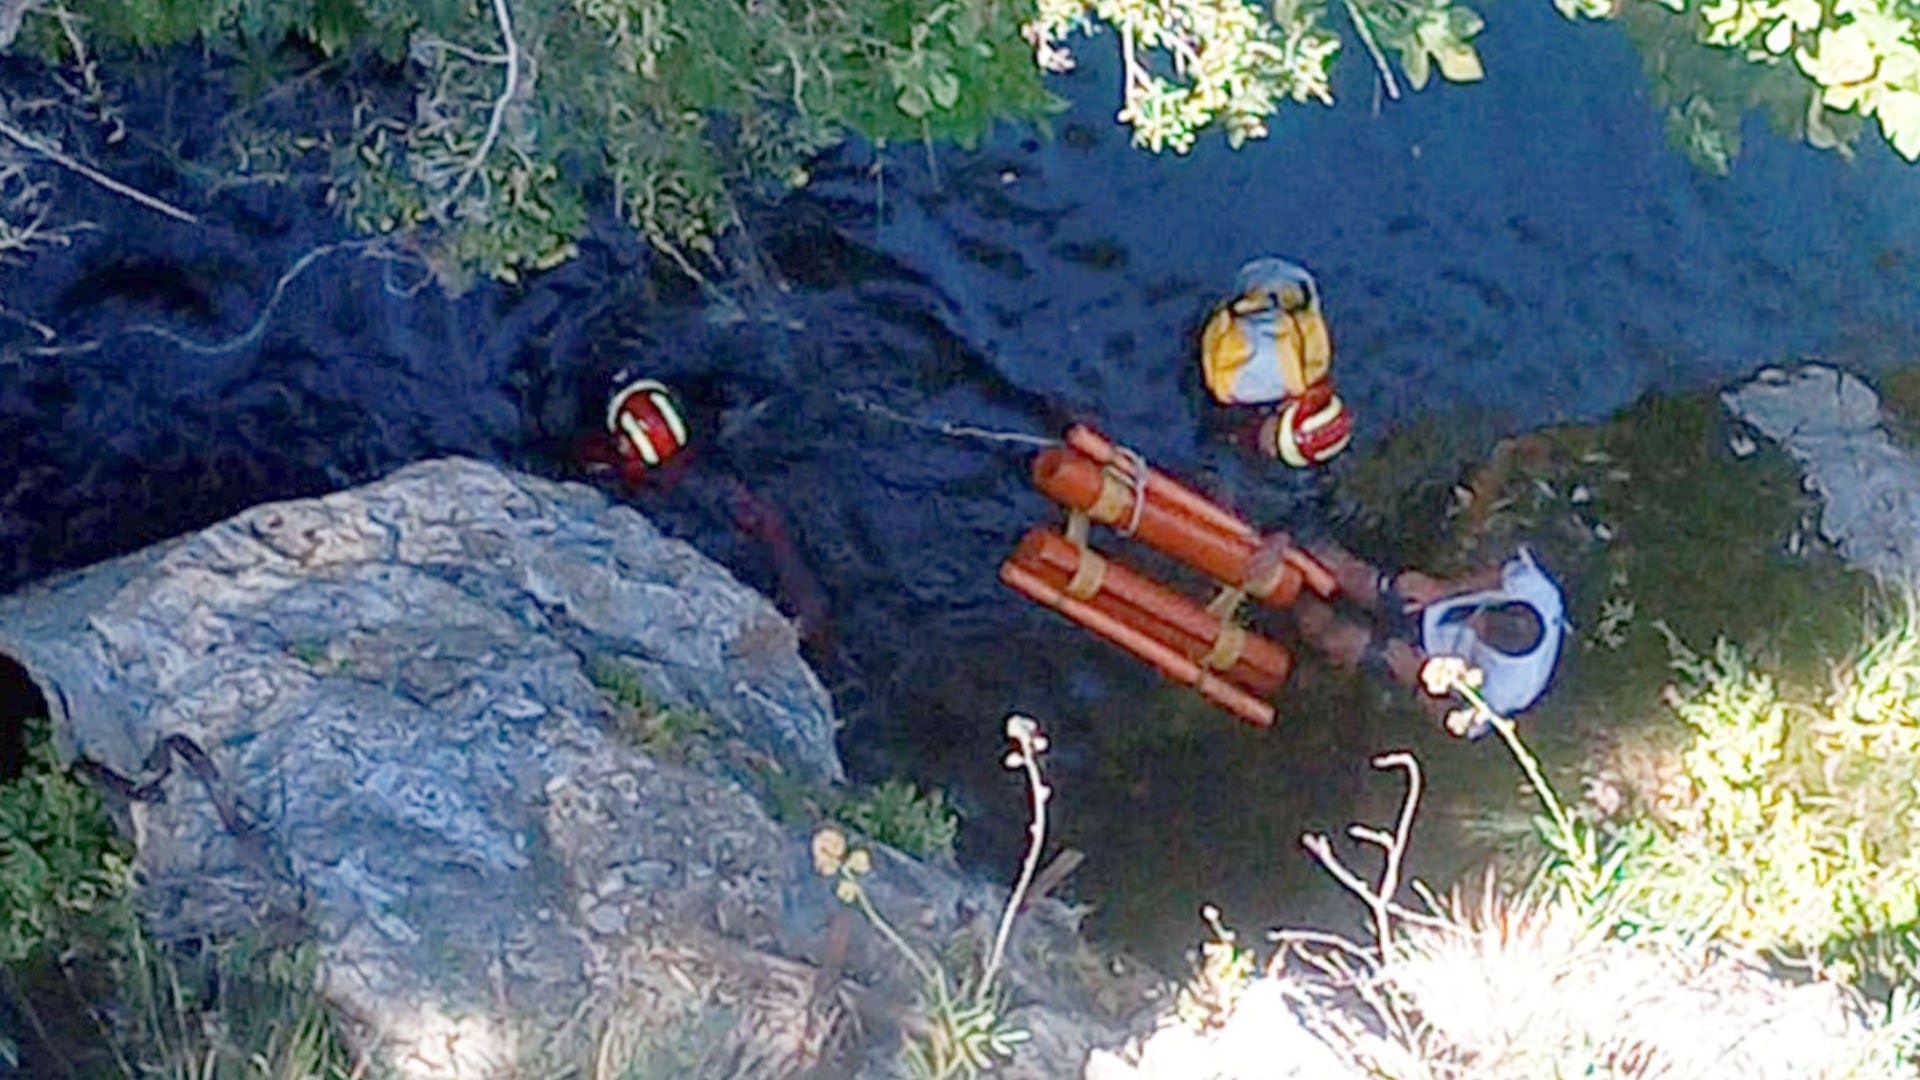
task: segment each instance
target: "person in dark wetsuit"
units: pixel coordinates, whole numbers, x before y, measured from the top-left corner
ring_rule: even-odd
[[[615,489],[681,537],[701,536],[713,549],[706,553],[772,592],[778,607],[793,620],[800,639],[822,655],[832,653],[827,596],[795,545],[785,514],[770,500],[756,493],[728,459],[720,440],[702,433],[722,432],[732,390],[724,381],[695,377],[675,379],[671,385],[624,368],[608,378],[598,428],[579,435],[571,455],[595,482]]]
[[[1358,666],[1410,688],[1420,686],[1423,665],[1434,656],[1457,656],[1484,674],[1480,692],[1491,708],[1509,718],[1533,706],[1544,694],[1554,673],[1565,633],[1564,603],[1561,591],[1525,547],[1501,565],[1460,580],[1442,580],[1413,569],[1384,573],[1333,543],[1322,540],[1302,545],[1338,580],[1341,598],[1370,617],[1370,622],[1358,620],[1318,597],[1303,593],[1294,606],[1295,624],[1302,638],[1339,666]],[[1421,695],[1427,711],[1463,724],[1454,734],[1477,740],[1492,731],[1484,717],[1447,710],[1447,700]]]

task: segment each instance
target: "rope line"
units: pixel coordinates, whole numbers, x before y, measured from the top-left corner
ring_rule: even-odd
[[[1060,445],[1062,440],[1015,432],[1001,431],[947,421],[923,419],[847,392],[840,392],[835,396],[841,404],[860,412],[874,414],[904,425],[933,431],[950,438],[973,439],[988,442],[1043,447]]]
[[[1115,528],[1122,537],[1132,537],[1137,530],[1146,502],[1146,491],[1149,473],[1145,460],[1135,450],[1115,444],[1113,453],[1116,464],[1110,464],[1105,468],[1108,473],[1117,476],[1130,492],[1132,501],[1125,526]]]

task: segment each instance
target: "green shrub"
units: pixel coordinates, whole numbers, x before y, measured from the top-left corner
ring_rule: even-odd
[[[1704,20],[1697,12],[1643,2],[1622,5],[1616,19],[1640,55],[1655,107],[1664,111],[1667,140],[1704,171],[1728,175],[1741,148],[1741,126],[1747,113],[1760,111],[1776,134],[1850,155],[1862,125],[1859,117],[1819,106],[1820,91],[1791,63],[1757,63],[1728,48],[1703,40]]]
[[[69,984],[72,1003],[89,1003],[111,995],[115,1008],[94,1013],[99,1043],[126,1076],[178,1080],[336,1080],[358,1076],[323,1003],[312,991],[316,953],[312,945],[279,946],[258,938],[165,947],[148,936],[135,912],[130,885],[131,847],[118,837],[96,792],[70,776],[52,743],[46,717],[27,723],[29,759],[24,775],[0,788],[0,964],[12,971],[56,972]],[[0,1039],[0,1062],[18,1061],[18,1045]],[[51,1003],[16,997],[15,1008],[46,1009]]]
[[[129,910],[124,935],[129,946],[111,961],[122,1022],[102,1031],[129,1076],[165,1080],[348,1080],[381,1075],[356,1066],[328,1006],[314,990],[319,951],[311,941],[276,945],[260,930],[236,938],[163,944],[150,938]]]
[[[1024,772],[1031,800],[1027,850],[1018,876],[1000,916],[992,944],[981,961],[976,979],[956,978],[943,957],[929,956],[911,946],[872,904],[862,880],[876,869],[869,849],[852,847],[838,828],[826,827],[814,832],[810,847],[816,872],[835,881],[834,893],[842,903],[857,906],[873,927],[914,970],[921,984],[919,1023],[904,1026],[902,1046],[907,1075],[917,1080],[949,1080],[964,1073],[969,1080],[996,1069],[1033,1036],[1031,1032],[1010,1022],[1006,988],[998,981],[1013,925],[1033,882],[1046,836],[1047,806],[1053,792],[1041,773],[1040,760],[1051,744],[1032,717],[1011,713],[1003,728],[1013,747],[1002,760],[1006,768]],[[896,789],[887,799],[909,811],[940,799],[918,800],[910,785],[882,785]]]
[[[727,768],[755,791],[776,821],[813,826],[828,817],[919,859],[952,859],[960,817],[944,792],[935,789],[923,794],[912,782],[892,779],[853,794],[794,778],[767,760],[753,760],[744,768]],[[666,706],[629,666],[607,657],[593,661],[588,675],[608,696],[616,717],[616,730],[635,747],[653,756],[682,759],[697,740],[713,740],[723,733],[712,718],[698,709]],[[744,764],[723,754],[724,767]]]
[[[1884,987],[1920,976],[1910,932],[1920,914],[1920,619],[1910,598],[1899,615],[1881,620],[1877,630],[1827,689],[1788,688],[1752,668],[1740,651],[1722,640],[1710,656],[1695,655],[1669,633],[1678,684],[1667,700],[1692,736],[1682,755],[1688,790],[1680,805],[1619,834],[1639,849],[1630,859],[1631,907],[1659,918],[1664,926],[1727,938],[1795,963]]]
[[[1156,153],[1167,148],[1186,153],[1202,129],[1219,120],[1233,147],[1268,134],[1267,122],[1283,101],[1333,103],[1328,71],[1342,40],[1326,23],[1327,4],[1313,0],[1284,0],[1268,5],[1212,0],[1038,0],[1036,16],[1021,28],[1042,68],[1052,71],[1070,70],[1075,62],[1063,43],[1073,32],[1095,33],[1096,19],[1117,29],[1124,74],[1119,119],[1132,125],[1135,145]],[[1391,96],[1399,97],[1398,85],[1382,49],[1397,53],[1407,82],[1415,91],[1424,87],[1435,70],[1451,82],[1477,81],[1484,74],[1472,40],[1484,23],[1474,11],[1446,0],[1351,0],[1345,10]]]
[[[1784,951],[1739,926],[1741,917],[1781,928],[1799,899],[1777,889],[1728,894],[1778,862],[1801,896],[1816,885],[1787,842],[1735,853],[1722,843],[1696,868],[1675,867],[1660,848],[1675,838],[1662,821],[1600,828],[1563,805],[1511,719],[1490,717],[1539,803],[1535,833],[1546,849],[1533,883],[1517,895],[1486,873],[1477,899],[1441,898],[1417,879],[1405,880],[1421,909],[1399,904],[1403,865],[1424,782],[1416,760],[1404,751],[1375,758],[1375,768],[1404,768],[1409,786],[1394,830],[1351,824],[1347,836],[1384,853],[1377,879],[1365,880],[1320,833],[1304,836],[1302,845],[1373,914],[1372,948],[1320,930],[1279,930],[1268,936],[1281,944],[1257,981],[1252,962],[1208,910],[1215,939],[1202,949],[1207,962],[1176,999],[1190,1026],[1241,1028],[1219,1039],[1175,1041],[1164,1056],[1149,1044],[1138,1072],[1106,1067],[1101,1075],[1179,1078],[1263,1075],[1282,1046],[1311,1048],[1316,1076],[1409,1080],[1658,1075],[1871,1078],[1912,1075],[1920,1033],[1920,999],[1910,983],[1869,994],[1834,978],[1850,972],[1829,966],[1811,981],[1755,964],[1751,947]],[[1727,821],[1765,819],[1780,799],[1744,799],[1781,758],[1771,748],[1791,722],[1781,713],[1771,681],[1753,675],[1729,647],[1704,660],[1675,645],[1676,663],[1691,689],[1673,702],[1700,735],[1687,767],[1711,805],[1687,827],[1725,837]],[[1475,673],[1459,660],[1435,658],[1421,673],[1430,687],[1485,710]],[[1865,700],[1894,679],[1868,677],[1838,700]],[[1894,638],[1911,635],[1911,619],[1877,642],[1882,658],[1902,650]],[[1843,875],[1859,871],[1857,851],[1827,867]],[[1661,889],[1679,873],[1693,877],[1689,889]],[[1698,918],[1700,896],[1709,896],[1710,918]],[[1287,1037],[1297,1023],[1317,1038]],[[1888,715],[1874,704],[1870,728]]]
[[[1572,628],[1553,692],[1535,711],[1535,736],[1552,759],[1566,758],[1589,735],[1640,737],[1646,727],[1677,728],[1657,698],[1671,674],[1669,649],[1651,624],[1662,620],[1684,639],[1705,642],[1724,634],[1787,679],[1819,678],[1835,657],[1856,647],[1872,579],[1835,557],[1818,535],[1820,501],[1803,488],[1797,464],[1777,444],[1753,438],[1710,394],[1644,398],[1600,423],[1540,429],[1497,442],[1469,416],[1419,425],[1355,461],[1338,482],[1356,549],[1385,565],[1412,565],[1444,577],[1494,566],[1527,543],[1563,587]]]
[[[918,858],[951,860],[959,826],[959,816],[944,792],[936,789],[923,794],[910,781],[888,780],[848,799],[836,809],[834,816],[841,822],[877,841],[894,847]]]
[[[29,756],[22,776],[0,787],[0,963],[14,964],[32,955],[44,942],[61,940],[73,932],[82,918],[96,914],[125,895],[131,851],[117,835],[96,793],[71,777],[53,745],[46,717],[29,720],[25,731]]]
[[[696,708],[665,705],[629,666],[602,657],[590,665],[589,676],[607,694],[615,715],[616,731],[633,746],[652,756],[679,759],[695,739],[716,737],[721,731],[711,716]]]

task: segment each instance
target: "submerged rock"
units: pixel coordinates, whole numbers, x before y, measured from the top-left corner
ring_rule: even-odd
[[[1770,368],[1720,396],[1730,412],[1785,448],[1801,465],[1807,486],[1824,500],[1820,531],[1844,559],[1883,578],[1909,578],[1920,572],[1920,457],[1895,445],[1883,425],[1878,396],[1863,380],[1825,365],[1808,364],[1789,371]]]
[[[841,781],[831,704],[775,608],[720,567],[594,491],[450,458],[413,465],[380,482],[317,499],[262,505],[198,533],[0,598],[0,651],[18,660],[46,697],[62,747],[90,767],[151,784],[147,801],[119,802],[135,833],[141,902],[158,937],[190,939],[266,924],[318,938],[324,994],[360,1050],[412,1077],[551,1075],[590,1060],[634,1060],[697,1028],[751,1076],[781,1076],[835,1061],[860,1076],[891,1063],[917,987],[865,921],[849,922],[810,862],[805,833],[781,826],[729,772],[658,761],[613,734],[614,710],[588,671],[614,663],[670,704],[704,710],[734,761],[813,785]],[[1080,1002],[1085,986],[1047,973],[1030,956],[1079,950],[1073,912],[1052,902],[1028,911],[1009,966],[1018,1021],[1036,1034],[1025,1076],[1075,1070],[1094,1040],[1123,1034]],[[883,851],[867,892],[900,932],[927,952],[989,932],[1005,892]],[[854,1014],[875,1038],[854,1045]],[[170,755],[186,766],[154,777]]]

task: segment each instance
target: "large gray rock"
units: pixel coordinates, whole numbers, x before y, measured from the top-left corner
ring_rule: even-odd
[[[1810,364],[1790,370],[1766,369],[1747,382],[1722,393],[1721,399],[1730,412],[1785,448],[1801,464],[1806,485],[1825,501],[1819,530],[1844,559],[1881,577],[1912,578],[1920,574],[1920,458],[1895,445],[1882,424],[1877,394],[1860,379],[1827,366]]]
[[[197,534],[0,598],[0,650],[20,661],[47,697],[64,750],[132,778],[162,741],[181,735],[205,751],[211,770],[176,769],[158,784],[165,802],[130,804],[143,903],[162,936],[205,935],[268,922],[318,936],[325,995],[348,1020],[358,1047],[414,1077],[545,1075],[595,1059],[631,1057],[703,1017],[732,1064],[772,1077],[839,1060],[845,1076],[887,1069],[916,987],[864,920],[848,920],[810,864],[806,830],[779,827],[728,770],[663,764],[611,735],[610,702],[588,677],[591,662],[623,664],[669,703],[701,707],[723,728],[724,760],[823,784],[841,780],[830,703],[778,611],[715,564],[589,488],[514,475],[468,460],[413,465],[378,483],[316,499],[259,506]],[[1116,1040],[1124,1031],[1085,1019],[1084,993],[1031,962],[1036,949],[1064,956],[1079,948],[1070,911],[1048,903],[1027,913],[1009,970],[1021,1021],[1036,1033],[1025,1076],[1074,1072],[1096,1037]],[[868,889],[876,906],[925,952],[988,932],[1004,891],[882,851]],[[855,1012],[878,1040],[853,1046]]]

